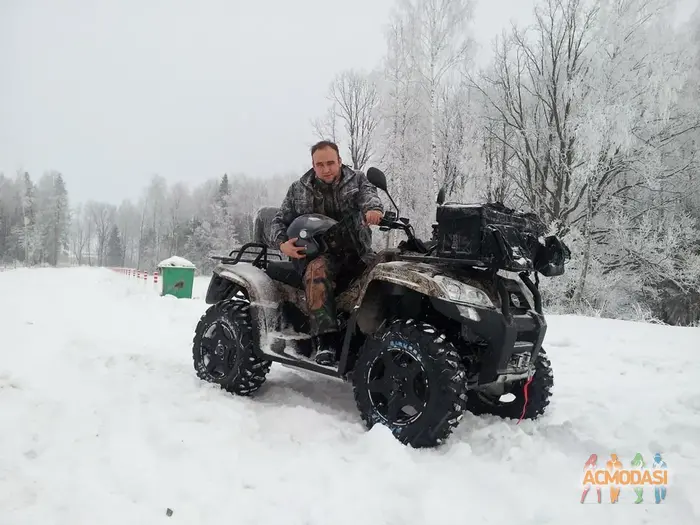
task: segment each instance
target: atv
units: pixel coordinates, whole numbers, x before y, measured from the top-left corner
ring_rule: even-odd
[[[237,395],[249,396],[262,387],[272,362],[352,382],[356,405],[367,430],[378,424],[386,425],[400,442],[415,447],[431,447],[444,443],[467,411],[510,418],[535,418],[544,413],[550,399],[553,382],[552,367],[542,346],[547,326],[542,310],[538,275],[560,276],[570,252],[555,236],[544,237],[544,224],[533,214],[519,213],[498,203],[474,204],[445,203],[445,190],[439,191],[432,239],[426,243],[417,238],[408,218],[402,218],[387,188],[385,174],[373,167],[366,174],[368,181],[386,193],[396,211],[387,211],[379,225],[381,231],[400,230],[407,236],[396,247],[376,253],[373,263],[358,277],[335,288],[341,345],[335,365],[324,366],[311,359],[309,328],[303,283],[292,262],[273,252],[261,237],[224,256],[213,256],[217,261],[206,295],[207,310],[197,324],[193,344],[193,359],[197,376]],[[296,218],[288,228],[289,238],[297,237],[309,258],[333,249],[336,220],[312,213]],[[508,403],[501,400],[508,394],[515,398]]]

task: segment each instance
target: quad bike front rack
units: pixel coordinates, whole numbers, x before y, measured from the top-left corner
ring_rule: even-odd
[[[275,255],[282,261],[282,254],[269,254],[267,245],[260,243],[250,242],[243,245],[241,248],[232,250],[227,256],[211,256],[211,259],[217,260],[224,264],[234,265],[240,262],[248,262],[257,267],[263,269],[267,268],[269,255]],[[250,252],[250,256],[255,255],[252,259],[243,259],[243,255],[247,253],[250,248],[258,248],[261,250],[256,254]]]

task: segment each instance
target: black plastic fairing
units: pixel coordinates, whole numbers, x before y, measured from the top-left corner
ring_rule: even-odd
[[[521,352],[525,349],[531,348],[531,361],[536,358],[545,335],[547,326],[544,317],[536,311],[530,310],[526,314],[505,316],[501,310],[490,309],[473,306],[468,306],[475,310],[479,317],[478,321],[466,316],[462,315],[458,304],[437,298],[431,298],[432,306],[444,316],[460,322],[465,330],[469,331],[488,343],[489,351],[483,361],[478,380],[479,385],[496,381],[500,370],[506,369],[513,354]]]

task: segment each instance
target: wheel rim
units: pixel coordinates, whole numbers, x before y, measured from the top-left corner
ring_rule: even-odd
[[[221,379],[231,373],[235,366],[237,351],[236,343],[237,339],[234,329],[227,323],[222,320],[217,320],[207,327],[203,334],[200,346],[201,350],[201,359],[205,367],[208,374],[214,378]]]
[[[429,392],[427,374],[421,362],[408,352],[395,348],[391,348],[373,361],[369,368],[367,380],[370,402],[375,412],[388,424],[398,426],[405,426],[417,420],[422,414],[429,398]]]

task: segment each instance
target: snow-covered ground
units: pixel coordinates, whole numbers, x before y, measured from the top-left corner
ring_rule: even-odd
[[[104,269],[19,269],[0,274],[0,525],[100,524],[337,524],[538,524],[645,523],[700,524],[700,329],[685,329],[599,319],[551,317],[546,343],[555,371],[555,391],[550,411],[542,420],[521,423],[467,415],[450,441],[438,450],[412,450],[401,445],[380,426],[367,433],[356,412],[350,385],[274,365],[264,388],[252,399],[235,397],[196,379],[190,358],[193,329],[203,310],[207,278],[198,278],[193,301],[158,296],[152,286]],[[634,505],[632,489],[623,489],[619,505],[610,505],[607,490],[600,506],[591,492],[585,505],[579,504],[584,461],[595,452],[603,463],[615,451],[626,466],[639,451],[649,464],[659,450],[671,471],[667,501],[654,505],[653,490],[645,489],[644,504]]]

